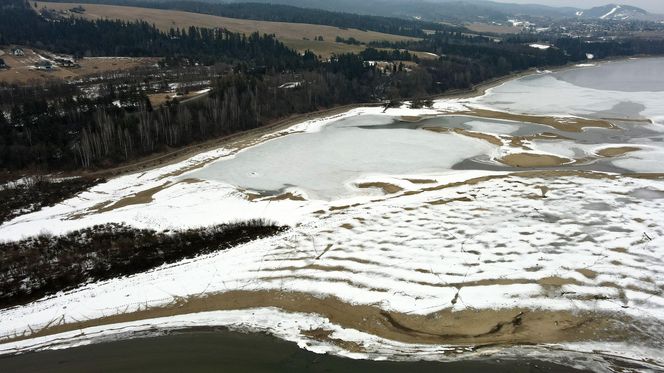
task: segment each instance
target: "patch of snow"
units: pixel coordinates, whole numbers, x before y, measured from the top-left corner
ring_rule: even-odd
[[[296,88],[301,86],[303,82],[299,81],[295,81],[297,82],[288,82],[283,84],[278,87],[280,89],[291,89]]]
[[[613,14],[622,7],[620,5],[616,5],[612,10],[600,17],[600,19],[605,19]]]
[[[530,47],[542,50],[545,50],[551,48],[551,45],[547,45],[543,44],[533,43],[534,44],[529,44]]]

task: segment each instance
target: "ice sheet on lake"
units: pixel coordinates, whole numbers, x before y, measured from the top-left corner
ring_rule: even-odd
[[[610,111],[616,106],[626,102],[643,105],[643,109],[623,117],[645,117],[659,121],[664,115],[664,84],[662,80],[664,65],[664,59],[641,59],[643,60],[615,62],[576,70],[534,75],[510,81],[497,87],[490,89],[486,95],[470,101],[475,105],[503,111],[540,115],[578,115],[585,116]],[[627,81],[620,74],[607,74],[617,69],[633,71]],[[617,115],[627,113],[613,113]]]
[[[352,196],[358,191],[350,183],[368,174],[387,175],[422,174],[448,171],[456,164],[466,159],[490,153],[495,147],[481,140],[455,134],[442,134],[421,130],[399,129],[367,129],[357,127],[381,125],[393,122],[393,118],[362,116],[343,119],[327,126],[319,132],[293,135],[276,139],[246,150],[229,159],[219,161],[199,171],[186,175],[194,178],[223,181],[244,189],[263,191],[277,191],[292,187],[303,189],[310,198],[330,200]]]

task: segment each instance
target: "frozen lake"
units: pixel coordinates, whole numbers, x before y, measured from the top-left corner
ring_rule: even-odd
[[[495,147],[483,141],[455,134],[444,134],[404,128],[390,128],[395,120],[390,117],[379,117],[363,115],[340,120],[324,127],[320,132],[288,135],[243,151],[233,158],[217,162],[186,177],[221,180],[245,189],[260,191],[278,191],[295,186],[304,190],[312,198],[328,198],[343,197],[353,193],[349,184],[362,176],[370,174],[393,175],[426,174],[449,170],[459,161],[489,153]],[[379,127],[375,129],[366,128],[373,125]]]
[[[664,78],[664,58],[645,58],[603,63],[590,67],[579,67],[558,72],[533,75],[511,81],[490,90],[486,95],[473,100],[476,104],[506,111],[540,115],[573,115],[618,118],[649,118],[664,123]]]
[[[274,195],[294,188],[309,198],[330,200],[355,195],[360,191],[354,186],[359,180],[383,176],[438,175],[457,169],[494,170],[515,170],[495,160],[503,155],[522,151],[553,155],[570,161],[560,167],[584,170],[619,172],[664,172],[664,130],[664,77],[664,59],[640,59],[606,63],[593,67],[580,67],[559,72],[533,75],[511,81],[492,89],[484,96],[467,100],[467,106],[531,115],[573,115],[610,120],[617,128],[587,128],[580,132],[572,132],[530,122],[476,117],[469,115],[444,115],[412,123],[390,115],[357,115],[335,121],[314,132],[297,133],[281,137],[247,149],[230,158],[223,159],[187,176],[198,179],[221,181],[242,189]],[[600,147],[635,147],[623,157],[598,157],[595,153]],[[457,133],[454,129],[492,135],[494,141]],[[521,149],[507,144],[518,137]],[[537,136],[544,133],[556,136],[551,139]]]

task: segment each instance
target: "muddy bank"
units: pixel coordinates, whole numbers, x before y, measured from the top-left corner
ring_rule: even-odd
[[[589,119],[577,117],[564,117],[542,116],[520,114],[516,114],[499,111],[483,109],[472,109],[469,111],[456,113],[456,115],[468,115],[483,118],[507,120],[512,121],[539,124],[551,127],[562,131],[573,132],[580,132],[587,128],[605,128],[610,129],[616,127],[610,121],[602,119]]]
[[[509,154],[499,159],[500,162],[509,166],[519,168],[526,168],[549,167],[561,166],[573,162],[573,160],[552,155],[545,154],[525,153],[512,153],[514,154]]]
[[[624,341],[629,338],[643,338],[630,328],[642,322],[626,315],[578,311],[554,311],[519,308],[496,310],[468,310],[453,312],[448,309],[424,315],[418,315],[386,311],[376,306],[348,304],[333,296],[320,298],[307,293],[268,291],[231,291],[226,293],[212,294],[202,297],[191,297],[163,307],[153,308],[69,324],[51,325],[30,335],[9,337],[3,341],[21,340],[28,338],[55,334],[94,326],[115,324],[124,322],[217,310],[238,310],[262,307],[276,307],[289,312],[315,313],[327,318],[334,324],[358,330],[387,339],[407,343],[442,344],[473,346],[501,344],[536,344],[570,342],[590,340],[613,341]],[[319,333],[321,340],[325,340],[325,333]]]
[[[637,147],[615,147],[611,148],[605,148],[598,151],[597,154],[603,157],[617,157],[633,152],[641,150],[641,148]]]

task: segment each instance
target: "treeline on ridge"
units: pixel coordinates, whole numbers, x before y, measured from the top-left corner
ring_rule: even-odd
[[[174,10],[233,18],[267,21],[324,25],[342,28],[351,28],[405,36],[422,37],[426,35],[424,30],[443,31],[460,31],[464,28],[432,22],[425,22],[400,18],[387,17],[328,11],[319,9],[304,8],[280,4],[258,3],[220,3],[199,1],[179,0],[154,1],[146,0],[86,0],[82,5],[86,3],[96,4],[130,6],[159,9]],[[72,2],[68,0],[49,0],[53,2]]]
[[[188,63],[196,63],[209,64],[221,61],[231,62],[239,60],[258,65],[267,65],[277,67],[299,66],[303,60],[298,54],[285,46],[271,35],[260,35],[256,33],[247,36],[222,29],[211,29],[192,27],[185,29],[172,29],[168,32],[162,32],[154,26],[142,21],[130,22],[106,19],[90,21],[81,19],[50,17],[50,13],[38,14],[30,7],[30,3],[22,0],[4,0],[8,2],[0,6],[0,45],[17,44],[68,54],[78,57],[89,56],[129,56],[133,57],[152,56],[156,57],[169,56],[172,61],[183,60]]]

